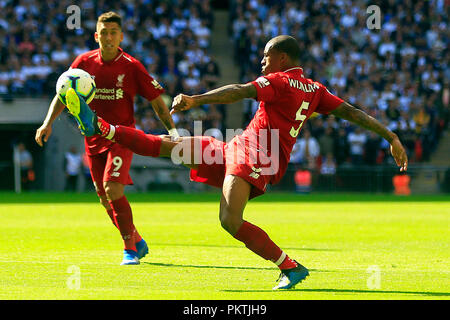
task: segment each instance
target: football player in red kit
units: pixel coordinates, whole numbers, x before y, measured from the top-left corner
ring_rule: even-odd
[[[100,48],[77,56],[70,68],[81,68],[93,76],[96,83],[96,94],[90,106],[98,115],[113,124],[134,128],[135,124],[134,113],[134,98],[138,94],[150,101],[153,108],[171,135],[178,136],[174,123],[167,107],[161,96],[164,90],[158,82],[152,78],[140,62],[122,50],[119,46],[123,38],[121,17],[114,12],[103,13],[98,19],[95,34],[95,39]],[[131,207],[124,193],[124,187],[133,183],[129,174],[133,154],[130,150],[118,144],[99,136],[85,137],[85,147],[93,181],[98,195],[112,222],[119,230],[124,242],[124,257],[121,265],[139,264],[139,259],[146,255],[149,248],[134,226]],[[35,139],[40,146],[50,138],[52,122],[59,116],[65,106],[55,97],[50,106],[47,116],[42,125],[37,131]]]
[[[82,118],[82,123],[89,130],[114,141],[138,154],[156,157],[171,157],[178,162],[180,157],[185,165],[191,168],[191,179],[197,181],[220,187],[222,191],[219,216],[222,227],[236,239],[244,243],[247,248],[263,258],[276,264],[281,270],[280,281],[274,289],[290,289],[309,275],[308,269],[292,259],[271,240],[265,231],[243,219],[243,212],[248,200],[265,192],[267,184],[277,183],[285,173],[291,152],[297,136],[305,122],[313,112],[325,114],[330,113],[359,125],[380,135],[391,144],[391,152],[401,171],[407,170],[407,158],[406,153],[396,134],[390,131],[375,119],[332,94],[321,84],[305,77],[300,66],[300,47],[293,37],[283,35],[273,38],[266,44],[262,61],[262,72],[264,76],[246,84],[236,84],[224,86],[199,95],[188,96],[182,94],[175,97],[171,112],[178,112],[209,103],[232,103],[249,97],[260,101],[259,108],[249,125],[241,135],[236,135],[228,144],[209,137],[183,137],[175,140],[168,136],[145,135],[142,131],[127,127],[112,125],[91,112],[85,102],[73,90],[67,93],[67,106],[70,112]],[[198,144],[204,162],[197,163],[195,144]]]

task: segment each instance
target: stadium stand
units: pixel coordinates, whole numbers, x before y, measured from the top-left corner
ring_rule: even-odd
[[[58,77],[79,54],[98,47],[93,38],[98,14],[111,10],[120,13],[124,19],[122,48],[140,60],[151,74],[165,87],[168,105],[176,94],[202,92],[230,81],[245,82],[260,76],[260,64],[264,44],[269,38],[279,34],[291,34],[298,39],[303,49],[302,66],[308,76],[326,85],[331,91],[380,120],[399,135],[406,146],[411,163],[421,164],[427,162],[434,153],[443,162],[436,165],[448,166],[448,151],[439,142],[448,128],[450,91],[449,84],[448,19],[449,7],[444,0],[416,1],[383,0],[379,2],[382,20],[380,29],[368,29],[366,24],[368,15],[366,11],[371,1],[320,0],[316,1],[256,0],[207,1],[201,0],[129,0],[125,1],[83,0],[76,4],[82,9],[81,28],[68,31],[66,10],[73,2],[66,0],[48,2],[37,0],[0,0],[0,103],[22,98],[30,105],[35,97],[48,98],[54,95],[54,86]],[[387,142],[365,131],[359,132],[347,122],[328,116],[318,116],[311,119],[299,137],[292,159],[292,167],[305,166],[329,180],[337,172],[353,167],[358,163],[369,166],[393,165]],[[193,121],[203,120],[202,129],[217,128],[224,135],[225,128],[245,127],[258,106],[256,101],[246,100],[243,107],[244,115],[241,124],[240,105],[232,108],[219,105],[211,105],[174,116],[176,126],[193,132]],[[156,134],[165,132],[161,123],[155,119],[155,115],[148,101],[138,98],[135,105],[137,126],[147,132]],[[228,50],[216,49],[229,47],[213,30],[222,30],[223,17],[228,17],[228,38],[234,45],[234,67],[240,68],[235,80],[230,79],[230,71],[222,61]],[[227,10],[213,12],[213,3],[230,4]],[[37,152],[38,163],[43,163],[43,156]],[[225,121],[225,116],[234,117],[236,121]],[[214,37],[216,51],[210,45]],[[5,112],[11,112],[10,108],[1,106]],[[413,175],[411,185],[419,179]],[[45,114],[36,108],[38,114]]]
[[[66,70],[75,57],[84,52],[98,48],[93,37],[96,25],[96,17],[102,13],[111,10],[120,13],[124,20],[124,39],[121,47],[141,61],[150,73],[164,85],[168,102],[178,92],[191,93],[205,91],[215,86],[220,70],[210,51],[210,41],[211,29],[214,24],[214,16],[209,1],[192,0],[166,1],[101,1],[85,0],[78,5],[82,8],[81,29],[68,30],[66,26],[66,8],[73,4],[71,1],[46,2],[35,0],[27,1],[0,1],[0,36],[3,40],[0,44],[0,95],[5,99],[27,96],[54,96],[54,87],[57,77]],[[178,128],[186,128],[192,131],[192,121],[197,120],[204,120],[203,129],[213,126],[221,129],[223,117],[220,106],[203,106],[200,111],[174,117]],[[165,130],[160,122],[155,120],[155,115],[148,101],[139,98],[136,102],[136,113],[137,127],[149,133],[162,134]]]

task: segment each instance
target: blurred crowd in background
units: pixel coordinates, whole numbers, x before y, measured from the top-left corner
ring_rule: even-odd
[[[370,1],[317,0],[311,1],[232,0],[229,33],[235,44],[235,60],[241,66],[240,81],[245,82],[260,76],[264,46],[268,39],[280,34],[290,34],[298,40],[302,48],[301,65],[306,76],[327,86],[330,91],[379,120],[398,135],[406,147],[411,162],[427,161],[436,147],[449,118],[449,36],[448,15],[450,6],[444,0],[418,1],[389,0],[377,1],[380,11],[380,29],[368,29],[367,21],[373,12],[367,13],[367,8],[374,3]],[[389,154],[389,143],[377,136],[331,116],[319,116],[310,120],[304,128],[292,153],[291,162],[327,172],[343,164],[372,165],[393,161]],[[246,108],[246,120],[250,120],[257,108],[256,102],[248,101]]]
[[[3,0],[0,4],[0,79],[0,94],[5,100],[12,99],[16,96],[53,96],[55,92],[55,83],[60,74],[68,68],[77,55],[99,47],[94,40],[97,18],[101,14],[108,11],[115,11],[123,17],[124,40],[121,45],[122,49],[142,62],[152,76],[165,87],[167,101],[169,105],[172,97],[181,92],[191,94],[208,90],[215,87],[220,74],[218,65],[210,51],[210,37],[215,18],[209,1],[194,0],[150,1],[151,0],[105,1],[84,0],[76,3],[81,10],[81,28],[68,30],[66,23],[71,13],[66,13],[67,8],[74,4],[73,1]],[[193,120],[204,120],[203,128],[222,128],[223,117],[222,106],[208,105],[190,113],[178,114],[173,117],[177,126],[192,131]],[[157,119],[149,102],[139,97],[136,101],[136,126],[149,133],[159,134],[167,132]]]
[[[369,1],[318,0],[300,1],[272,0],[230,0],[229,38],[234,42],[235,61],[240,67],[240,82],[251,81],[260,75],[264,46],[267,40],[279,34],[289,34],[297,38],[302,48],[301,65],[306,76],[322,83],[332,92],[376,118],[399,135],[406,147],[412,163],[428,160],[448,122],[449,86],[449,40],[448,15],[449,7],[444,0],[418,1],[385,0],[379,2],[381,17],[380,29],[368,29],[367,24]],[[109,10],[122,14],[124,38],[121,48],[142,62],[152,76],[165,87],[168,105],[171,98],[181,92],[189,94],[204,92],[217,86],[220,71],[210,47],[214,17],[210,1],[196,0],[155,1],[151,0],[107,1],[83,0],[76,4],[82,9],[81,28],[68,31],[66,9],[74,3],[68,0],[47,2],[35,0],[0,0],[0,95],[6,100],[19,96],[53,96],[56,79],[71,63],[78,54],[98,48],[93,36],[98,15]],[[385,140],[331,116],[316,116],[305,125],[292,154],[291,162],[306,165],[309,169],[329,170],[345,164],[382,164],[393,159],[389,155],[389,145]],[[224,106],[208,105],[186,113],[181,113],[174,116],[177,127],[193,131],[193,120],[203,120],[202,129],[215,128],[224,131]],[[135,106],[137,127],[149,133],[159,134],[166,132],[155,115],[148,101],[138,98]],[[245,100],[245,127],[258,107],[257,101]]]

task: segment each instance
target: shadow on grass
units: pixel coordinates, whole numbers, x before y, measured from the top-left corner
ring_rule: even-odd
[[[177,264],[163,263],[147,262],[143,262],[142,260],[141,264],[145,264],[153,266],[168,267],[186,268],[207,269],[224,269],[247,270],[270,270],[277,271],[279,270],[273,267],[257,267],[235,266],[224,266],[202,265],[195,265]],[[309,269],[310,271],[319,272],[336,272],[334,271],[320,270],[314,269]]]
[[[204,244],[184,244],[174,243],[170,244],[164,243],[152,243],[152,246],[169,247],[177,246],[184,247],[201,247],[222,248],[245,248],[244,246],[236,245],[226,245]],[[311,248],[291,247],[283,247],[284,250],[289,250],[310,251],[343,251],[340,249],[318,248]]]
[[[414,295],[435,296],[450,296],[450,293],[446,292],[437,292],[403,291],[395,291],[373,290],[365,290],[343,289],[290,289],[289,292],[295,291],[296,292],[316,292],[321,293],[319,292],[334,293],[364,293],[377,294],[381,293],[390,294],[410,294]],[[223,292],[240,292],[244,293],[253,292],[286,292],[287,290],[280,291],[268,290],[220,290]]]

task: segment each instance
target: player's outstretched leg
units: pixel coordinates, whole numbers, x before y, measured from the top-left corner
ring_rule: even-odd
[[[137,129],[119,126],[116,133],[116,127],[99,118],[89,107],[85,102],[82,97],[78,96],[76,92],[71,87],[66,94],[66,104],[69,111],[75,118],[78,122],[81,133],[86,136],[92,136],[97,134],[123,145],[135,153],[141,155],[146,156],[159,157],[162,138],[154,135],[147,135],[143,132]]]
[[[150,134],[146,134],[142,131],[134,128],[122,126],[115,126],[108,123],[96,115],[85,102],[82,97],[78,96],[74,90],[69,89],[66,94],[66,101],[68,110],[77,119],[81,133],[86,136],[91,136],[97,134],[105,138],[113,141],[124,146],[133,152],[140,155],[155,157],[163,157],[170,156],[173,147],[183,139],[175,142],[170,139],[164,141],[160,136]],[[185,164],[192,169],[196,166],[189,164]],[[186,143],[190,143],[188,140]]]

